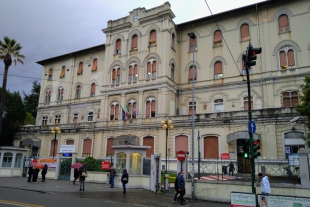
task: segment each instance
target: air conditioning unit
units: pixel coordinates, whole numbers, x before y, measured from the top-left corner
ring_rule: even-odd
[[[223,74],[216,74],[215,77],[215,79],[219,79],[223,78]]]

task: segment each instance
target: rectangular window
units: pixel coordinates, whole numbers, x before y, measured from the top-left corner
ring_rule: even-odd
[[[299,102],[298,95],[298,91],[288,91],[290,92],[286,92],[282,93],[282,106],[285,107],[295,107]]]
[[[215,100],[214,103],[214,112],[223,112],[224,110],[223,99],[217,99],[219,100]]]
[[[78,123],[78,114],[74,114],[73,122],[74,124]]]

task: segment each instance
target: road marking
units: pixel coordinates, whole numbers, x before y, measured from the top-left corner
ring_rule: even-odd
[[[6,200],[1,200],[0,198],[0,203],[12,205],[26,207],[44,207],[44,206],[32,204],[19,202]]]

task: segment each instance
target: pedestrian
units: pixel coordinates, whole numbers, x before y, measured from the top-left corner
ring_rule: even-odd
[[[229,167],[229,175],[232,175],[233,177],[234,173],[235,168],[233,162],[232,162],[226,167]]]
[[[80,187],[79,191],[84,191],[85,184],[85,180],[87,176],[87,173],[84,167],[85,166],[83,166],[79,168],[79,177]]]
[[[178,190],[180,193],[179,199],[178,199],[181,205],[185,205],[186,204],[186,200],[184,200],[185,190],[185,183],[184,174],[184,170],[182,170],[178,177]]]
[[[42,174],[42,182],[45,182],[45,177],[47,173],[48,167],[45,163],[44,165],[44,169],[43,167],[41,174]]]
[[[75,182],[79,177],[79,171],[76,167],[74,170],[74,179],[73,183],[75,186]]]
[[[40,169],[33,167],[33,183],[37,183],[37,179],[40,171]]]
[[[108,188],[114,188],[114,180],[116,175],[116,171],[113,165],[112,164],[110,171],[110,187]]]
[[[261,193],[264,194],[270,194],[271,192],[270,184],[268,176],[266,176],[261,173],[258,174],[258,175],[261,181]]]
[[[126,194],[126,184],[127,184],[129,180],[129,176],[126,169],[124,169],[123,172],[121,179],[121,181],[123,185],[123,194]]]
[[[32,179],[33,175],[33,165],[30,165],[28,169],[28,181],[26,182],[32,182],[32,181],[33,177]]]
[[[174,182],[175,187],[174,185],[176,191],[173,201],[175,203],[178,201],[176,200],[180,198],[176,197],[180,194],[180,191],[178,191],[178,176],[179,176],[181,172],[179,172],[176,177],[175,184]]]

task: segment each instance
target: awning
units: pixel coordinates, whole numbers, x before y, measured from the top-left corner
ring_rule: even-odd
[[[40,147],[41,145],[41,141],[39,140],[25,139],[27,140],[23,140],[21,145],[24,146],[28,144],[29,144],[33,146]]]
[[[228,143],[234,140],[241,139],[247,139],[251,138],[249,136],[249,132],[247,131],[238,131],[240,132],[235,132],[228,135],[227,136],[227,143]],[[254,139],[259,139],[259,141],[261,137],[260,134],[258,134],[254,133],[253,136]]]

